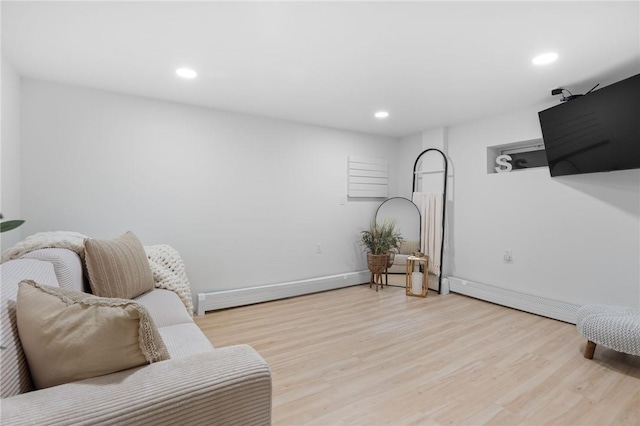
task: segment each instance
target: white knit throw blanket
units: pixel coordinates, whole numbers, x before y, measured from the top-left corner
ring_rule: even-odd
[[[64,248],[76,252],[84,262],[84,239],[89,237],[76,232],[62,231],[56,231],[54,232],[41,232],[27,237],[12,247],[4,251],[1,260],[3,264],[6,261],[16,259],[32,251],[43,248]]]
[[[173,291],[180,297],[190,315],[194,314],[190,286],[186,273],[186,269],[182,260],[178,252],[169,245],[161,244],[162,245],[144,246],[155,281],[155,287]]]
[[[193,307],[190,286],[184,264],[178,252],[168,245],[144,246],[153,275],[156,288],[166,289],[175,292],[180,298],[189,313],[193,315]],[[84,240],[89,237],[76,232],[58,231],[54,232],[43,232],[32,235],[2,253],[2,262],[19,258],[25,254],[38,249],[47,248],[63,248],[71,250],[78,254],[84,262]]]

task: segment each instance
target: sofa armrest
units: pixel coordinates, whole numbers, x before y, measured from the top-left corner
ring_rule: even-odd
[[[177,359],[173,359],[133,369],[23,394],[1,400],[1,423],[9,425],[72,424],[128,424],[143,425],[148,424],[269,425],[271,418],[271,374],[265,361],[251,346],[239,345],[222,348]]]

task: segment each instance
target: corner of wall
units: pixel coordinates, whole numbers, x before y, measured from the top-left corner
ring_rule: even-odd
[[[20,113],[20,77],[8,61],[2,55],[0,80],[1,88],[0,115],[1,130],[0,159],[1,164],[0,183],[1,190],[0,207],[5,219],[21,219],[21,181],[20,176],[21,172],[20,161],[21,122]],[[0,247],[5,248],[10,247],[22,239],[20,228],[1,234]]]

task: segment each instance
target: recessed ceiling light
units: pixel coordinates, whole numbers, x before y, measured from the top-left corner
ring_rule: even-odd
[[[387,118],[389,115],[390,114],[386,111],[379,111],[375,113],[374,116],[379,119]]]
[[[549,64],[557,60],[558,56],[558,54],[554,52],[549,52],[537,56],[533,58],[532,63],[536,65],[544,65]]]
[[[176,74],[181,77],[183,78],[192,79],[196,77],[197,75],[196,71],[193,70],[188,68],[179,68],[177,69],[176,70]]]

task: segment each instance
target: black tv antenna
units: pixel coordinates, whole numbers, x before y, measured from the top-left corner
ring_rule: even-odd
[[[553,96],[558,95],[562,95],[561,102],[566,102],[577,98],[583,96],[587,95],[590,93],[599,86],[599,83],[596,85],[583,95],[584,94],[579,94],[573,95],[568,89],[560,88],[554,89],[550,92]],[[569,96],[565,96],[564,93],[565,91],[569,93]]]

